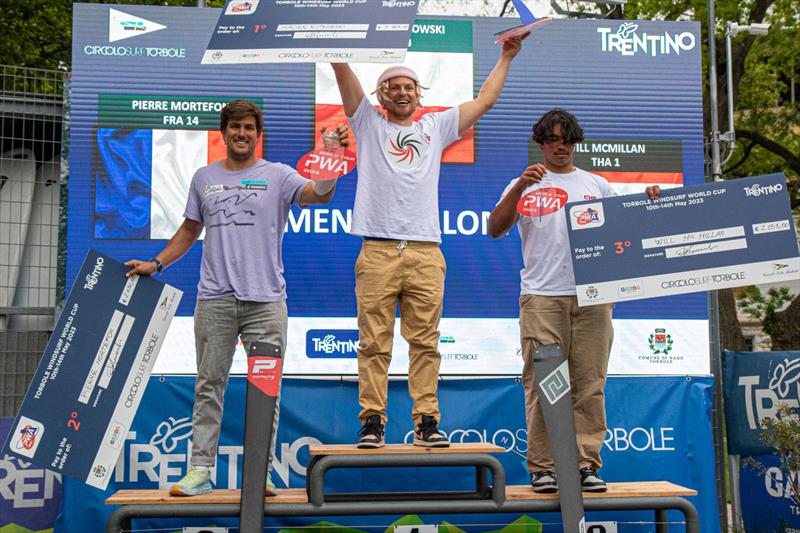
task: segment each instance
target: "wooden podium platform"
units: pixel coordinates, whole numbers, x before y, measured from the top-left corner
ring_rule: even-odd
[[[120,490],[105,501],[106,505],[133,505],[148,504],[155,505],[178,504],[238,504],[241,491],[233,489],[219,489],[206,494],[192,497],[171,496],[168,490]],[[696,491],[665,481],[652,481],[648,482],[631,482],[609,483],[607,493],[584,493],[584,499],[611,498],[647,498],[670,497],[689,497],[698,495]],[[529,485],[513,485],[506,487],[506,501],[525,500],[558,500],[558,494],[536,494]],[[309,503],[305,489],[295,488],[293,489],[277,489],[277,495],[265,498],[265,506],[284,503]]]
[[[311,448],[312,458],[307,468],[307,488],[278,489],[276,496],[265,498],[265,516],[314,516],[485,513],[519,513],[556,512],[560,510],[558,494],[536,494],[529,485],[505,486],[505,473],[499,461],[491,454],[504,452],[503,448],[487,444],[454,444],[449,448],[427,448],[408,445],[390,445],[376,449],[359,449],[354,445],[337,445],[315,446]],[[378,493],[325,493],[324,488],[325,473],[334,468],[393,467],[420,467],[450,466],[473,467],[476,471],[476,488],[471,491]],[[116,533],[131,529],[131,519],[149,517],[218,517],[239,515],[241,491],[228,489],[191,497],[173,497],[165,490],[121,490],[106,500],[107,505],[121,505],[112,515],[107,525],[106,533]],[[687,533],[700,533],[696,508],[685,498],[697,495],[696,491],[665,481],[639,482],[609,483],[607,493],[584,493],[584,506],[587,511],[618,510],[651,510],[655,512],[656,533],[668,532],[667,510],[676,510],[684,514]]]

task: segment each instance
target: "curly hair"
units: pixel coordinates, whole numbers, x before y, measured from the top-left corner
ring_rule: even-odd
[[[232,120],[240,120],[251,116],[255,119],[257,132],[260,136],[263,128],[263,114],[260,108],[253,103],[247,100],[233,100],[223,107],[220,113],[220,131],[225,132],[229,121]]]
[[[575,116],[561,108],[554,108],[545,113],[532,128],[532,138],[536,143],[541,145],[549,142],[553,142],[553,131],[557,123],[561,126],[561,136],[564,143],[569,144],[581,143],[584,139],[584,133]]]

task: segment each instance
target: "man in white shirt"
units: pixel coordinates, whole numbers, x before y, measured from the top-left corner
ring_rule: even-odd
[[[358,180],[351,233],[365,239],[355,267],[359,336],[358,352],[360,420],[362,424],[358,447],[376,448],[384,445],[389,365],[391,358],[396,307],[400,305],[401,333],[409,345],[409,392],[413,400],[414,445],[449,447],[449,439],[437,428],[441,417],[436,394],[440,360],[438,346],[446,264],[439,247],[441,241],[438,201],[438,184],[442,151],[457,139],[494,105],[502,90],[511,61],[518,53],[525,35],[505,42],[498,62],[485,81],[477,98],[445,111],[425,114],[418,122],[413,120],[414,113],[420,107],[421,87],[417,74],[411,68],[400,66],[389,67],[379,78],[376,85],[377,98],[386,116],[374,107],[365,95],[359,80],[347,64],[333,64],[345,111],[357,140]]]
[[[567,202],[602,198],[617,195],[604,178],[576,168],[573,162],[575,144],[583,141],[583,131],[575,117],[564,109],[553,109],[544,114],[533,128],[533,139],[541,147],[544,163],[531,165],[507,186],[489,219],[489,234],[495,238],[505,235],[516,222],[521,237],[524,267],[521,271],[520,330],[524,364],[523,370],[528,438],[528,465],[534,492],[555,492],[558,488],[553,459],[541,410],[534,376],[533,351],[539,345],[559,344],[568,361],[571,380],[581,480],[583,491],[604,492],[607,484],[596,474],[602,465],[600,453],[606,430],[604,388],[609,356],[613,339],[612,304],[578,307],[575,280],[572,267],[564,207]],[[530,195],[531,216],[519,216],[516,207],[520,199]],[[657,197],[660,191],[656,186],[646,188],[650,197]]]

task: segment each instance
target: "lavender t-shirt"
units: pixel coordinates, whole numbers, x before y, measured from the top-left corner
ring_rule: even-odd
[[[203,223],[206,231],[204,242],[198,294],[198,299],[212,299],[233,296],[240,300],[264,302],[273,302],[286,300],[285,281],[283,277],[282,240],[291,205],[298,203],[303,189],[309,181],[287,165],[260,160],[256,164],[242,171],[225,171],[218,162],[198,170],[193,177],[184,214],[185,218]]]

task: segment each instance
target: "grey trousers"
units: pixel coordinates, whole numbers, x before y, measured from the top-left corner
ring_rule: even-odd
[[[268,342],[279,346],[283,354],[285,349],[288,323],[287,307],[285,301],[270,303],[244,301],[231,297],[221,299],[197,300],[194,323],[197,361],[197,372],[192,424],[193,432],[191,466],[215,466],[223,408],[224,396],[237,343],[240,336],[245,348],[255,341]],[[269,463],[271,468],[278,428],[279,402],[275,413]]]

